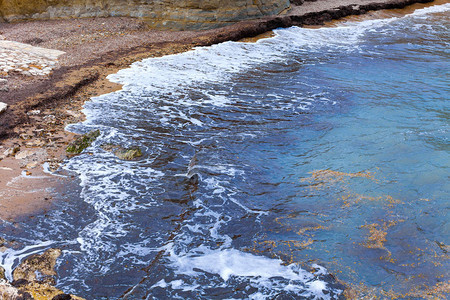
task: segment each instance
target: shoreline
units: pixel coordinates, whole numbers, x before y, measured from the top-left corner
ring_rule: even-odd
[[[73,178],[52,176],[49,171],[57,170],[60,163],[70,157],[65,150],[68,144],[76,138],[75,134],[65,131],[66,124],[83,121],[85,117],[82,112],[83,104],[92,97],[119,90],[121,86],[107,81],[106,76],[127,67],[134,62],[149,57],[157,57],[165,55],[181,53],[192,49],[192,43],[186,44],[186,39],[180,41],[146,45],[127,54],[125,49],[118,53],[108,53],[103,57],[90,60],[82,65],[71,66],[67,65],[55,70],[54,74],[60,76],[58,80],[41,83],[45,90],[35,90],[35,96],[20,102],[13,103],[7,113],[11,112],[22,115],[24,119],[18,121],[4,137],[0,139],[0,155],[7,149],[12,149],[13,154],[0,160],[0,192],[0,199],[0,218],[9,222],[41,212],[51,205],[51,194],[57,194],[60,189],[64,190],[64,182],[74,182]],[[361,294],[367,292],[364,287],[351,286],[343,282],[346,287],[344,294],[347,298],[357,297],[351,293]],[[260,38],[270,37],[271,31],[267,31],[244,41],[256,41]],[[350,14],[344,19],[340,18],[339,24],[358,16]],[[378,18],[385,13],[379,14],[365,14],[367,18]],[[337,23],[332,19],[325,24],[325,27]],[[202,42],[209,43],[210,41],[202,40],[203,35],[198,35],[197,39]],[[320,16],[326,18],[327,12],[322,11]],[[4,193],[9,193],[8,200],[4,198]],[[436,4],[441,1],[432,1],[432,5]],[[18,94],[27,92],[19,89]],[[387,11],[385,17],[390,16]]]
[[[63,184],[60,178],[48,179],[50,175],[42,170],[45,162],[51,171],[56,171],[62,161],[70,157],[64,149],[78,136],[65,130],[66,125],[85,120],[82,111],[84,103],[93,97],[119,90],[122,86],[108,81],[106,77],[128,67],[133,63],[143,59],[186,52],[196,47],[208,46],[227,41],[253,41],[270,36],[270,31],[279,27],[304,26],[324,26],[325,22],[338,22],[344,18],[362,15],[367,17],[369,12],[390,9],[401,9],[414,4],[422,7],[445,3],[443,0],[395,0],[372,2],[365,4],[368,0],[343,0],[337,1],[325,0],[316,2],[307,2],[300,6],[294,6],[285,15],[240,22],[226,27],[198,32],[172,32],[138,31],[143,22],[128,18],[106,18],[71,20],[32,21],[23,23],[8,24],[6,29],[21,26],[32,27],[36,24],[70,24],[81,23],[77,27],[88,26],[94,21],[94,26],[108,22],[133,22],[129,33],[148,34],[156,38],[154,42],[148,42],[132,47],[120,45],[113,45],[118,51],[94,51],[85,62],[79,57],[71,58],[72,53],[62,56],[62,65],[53,71],[46,79],[36,78],[29,79],[19,78],[19,87],[5,94],[0,92],[1,100],[9,105],[7,111],[0,115],[0,161],[0,188],[4,191],[1,203],[0,219],[11,221],[17,218],[29,216],[50,207],[51,189]],[[8,150],[16,153],[5,155]],[[116,36],[112,34],[112,39],[121,39]],[[3,29],[0,33],[5,32],[8,38],[8,32]]]

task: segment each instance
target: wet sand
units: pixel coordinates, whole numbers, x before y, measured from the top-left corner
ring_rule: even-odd
[[[0,156],[5,157],[0,162],[0,219],[11,221],[19,217],[31,215],[49,207],[52,198],[68,178],[56,177],[44,172],[43,167],[48,165],[50,170],[56,170],[61,162],[68,157],[64,149],[73,140],[75,135],[64,130],[66,125],[82,121],[84,117],[81,111],[83,104],[92,97],[120,89],[119,85],[108,82],[106,76],[126,67],[132,63],[150,57],[155,57],[187,51],[196,46],[205,46],[230,40],[236,41],[245,38],[263,38],[271,35],[266,32],[279,27],[288,27],[294,25],[320,25],[327,21],[344,17],[350,15],[366,13],[368,9],[379,9],[404,6],[416,2],[431,2],[406,0],[382,1],[355,0],[343,0],[337,1],[323,0],[315,2],[306,2],[301,6],[294,6],[286,15],[241,22],[224,28],[198,32],[192,31],[175,32],[149,30],[144,22],[130,18],[100,18],[44,21],[34,21],[10,24],[0,24],[0,33],[5,39],[67,52],[59,58],[59,66],[48,76],[31,77],[18,74],[9,74],[7,86],[9,91],[0,91],[0,99],[9,105],[8,110],[0,116]],[[16,155],[3,155],[10,149],[17,149]],[[411,7],[397,13],[404,14],[411,12]],[[440,0],[430,4],[442,4]]]

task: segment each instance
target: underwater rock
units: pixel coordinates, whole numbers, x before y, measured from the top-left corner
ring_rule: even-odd
[[[100,130],[94,130],[80,137],[79,137],[66,148],[66,152],[74,154],[79,154],[85,149],[89,147],[96,139],[100,134]]]
[[[103,145],[100,147],[106,151],[114,153],[115,156],[122,160],[134,160],[140,157],[142,157],[142,151],[140,148],[136,146],[128,148],[124,148],[120,146],[116,145],[106,144],[107,145]]]
[[[5,243],[6,245],[6,240],[2,238],[0,238],[0,252],[5,252],[7,248],[6,249]]]

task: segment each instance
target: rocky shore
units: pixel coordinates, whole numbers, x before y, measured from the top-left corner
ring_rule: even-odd
[[[5,269],[0,266],[0,299],[17,300],[45,299],[60,300],[80,300],[84,299],[74,295],[66,294],[54,287],[57,275],[54,269],[57,259],[61,254],[61,250],[57,249],[49,249],[42,254],[38,254],[32,255],[22,261],[20,265],[16,267],[12,273],[12,281],[10,282],[6,279]],[[6,245],[10,244],[0,238],[0,252],[7,251]]]
[[[237,41],[244,38],[255,37],[280,27],[315,25],[353,15],[361,15],[375,10],[401,8],[416,3],[442,4],[447,1],[417,0],[319,0],[314,2],[294,1],[289,10],[279,15],[240,22],[226,27],[201,31],[159,31],[150,29],[144,21],[127,17],[118,17],[30,21],[18,23],[0,23],[0,220],[11,222],[49,208],[51,204],[52,193],[72,179],[68,177],[54,177],[50,173],[58,168],[60,163],[73,154],[66,151],[68,146],[79,137],[64,130],[66,125],[82,121],[84,117],[81,111],[83,104],[92,97],[120,89],[119,85],[109,82],[105,77],[145,58],[180,53],[199,46],[206,46],[226,41]],[[2,281],[2,270],[0,267],[0,299],[6,291],[18,299],[71,299],[52,287],[53,281],[46,281],[25,275],[10,282]],[[120,149],[113,145],[104,146],[117,155],[128,154],[129,149]],[[41,255],[57,258],[57,249],[51,249]],[[39,296],[35,290],[53,290],[51,296]],[[29,265],[41,256],[33,256],[24,260],[21,265]],[[26,274],[36,273],[34,269]],[[50,277],[56,275],[48,271]]]

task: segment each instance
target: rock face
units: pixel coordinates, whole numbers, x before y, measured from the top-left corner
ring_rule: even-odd
[[[96,17],[119,16],[137,17],[146,20],[152,27],[178,30],[187,29],[204,29],[218,27],[233,22],[277,14],[288,8],[290,4],[288,0],[231,0],[227,1],[219,0],[182,0],[178,1],[168,0],[1,0],[0,5],[0,21],[14,21],[30,19],[48,19],[82,17]]]

